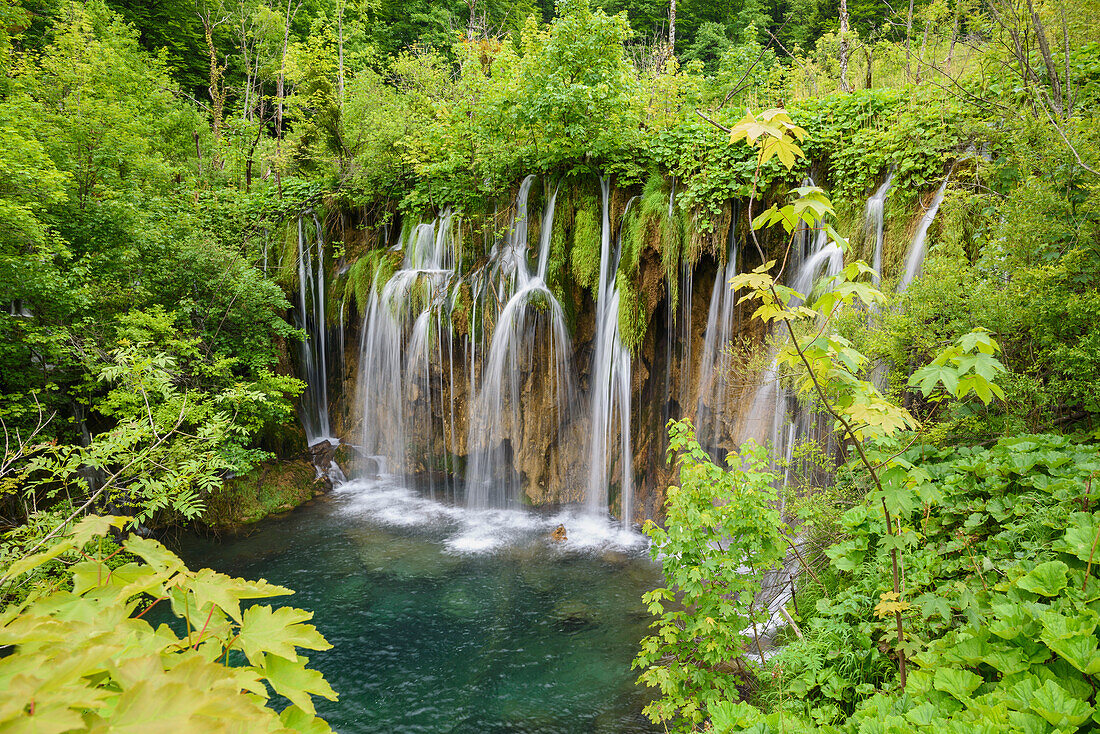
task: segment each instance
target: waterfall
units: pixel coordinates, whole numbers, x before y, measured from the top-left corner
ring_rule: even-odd
[[[696,403],[695,423],[698,441],[703,449],[708,452],[715,461],[720,461],[719,448],[723,418],[729,411],[729,393],[730,345],[734,335],[735,321],[734,317],[735,307],[740,295],[734,292],[728,282],[737,274],[737,262],[738,250],[736,236],[737,211],[735,206],[729,232],[726,264],[716,274],[711,296],[702,357],[699,364],[699,373]]]
[[[517,459],[540,453],[544,460],[547,447],[537,445],[531,438],[553,434],[559,439],[562,427],[569,422],[573,405],[572,346],[561,306],[545,283],[557,190],[549,196],[541,223],[538,260],[533,274],[528,270],[527,245],[527,199],[533,177],[527,177],[517,196],[514,224],[499,253],[501,282],[508,284],[508,288],[497,287],[500,294],[512,292],[497,319],[482,371],[482,380],[474,398],[469,423],[468,445],[470,460],[467,472],[467,505],[473,509],[501,508],[515,504],[533,478],[517,471]],[[549,411],[539,409],[532,396],[550,392]],[[550,476],[562,477],[563,467],[551,467]],[[525,394],[531,398],[523,411]]]
[[[926,253],[926,240],[928,231],[935,218],[945,193],[950,177],[950,171],[938,189],[928,209],[922,217],[910,246],[906,262],[906,268],[897,288],[898,292],[904,292],[909,285],[920,273]]]
[[[885,208],[885,200],[892,183],[893,171],[891,171],[876,192],[867,200],[864,217],[864,231],[867,238],[874,236],[874,244],[872,264],[874,270],[873,281],[877,287],[881,279],[882,261],[884,238]]]
[[[455,349],[448,319],[453,300],[448,297],[455,265],[455,243],[452,212],[446,209],[435,221],[404,228],[396,250],[405,250],[401,268],[384,284],[375,274],[364,319],[359,378],[363,426],[361,452],[376,463],[378,472],[405,475],[412,459],[418,456],[432,483],[435,466],[447,466],[445,447],[433,445],[435,407],[432,395],[441,396],[433,387],[431,371],[451,358]],[[410,442],[418,431],[427,435],[427,445],[412,446]],[[445,417],[438,422],[445,438],[448,429]]]
[[[809,301],[815,285],[820,278],[829,278],[838,274],[843,266],[843,252],[838,244],[830,241],[826,231],[822,225],[813,229],[803,228],[800,236],[804,243],[813,243],[806,248],[808,255],[798,264],[791,282],[791,287]]]
[[[619,333],[619,291],[615,281],[621,249],[622,224],[619,229],[614,256],[611,250],[611,230],[609,204],[609,180],[605,178],[601,180],[602,198],[601,253],[596,315],[595,353],[590,378],[590,394],[589,471],[587,487],[587,510],[593,514],[607,515],[610,477],[610,463],[615,431],[613,421],[615,414],[619,417],[620,478],[621,520],[626,527],[631,527],[633,516],[633,473],[630,428],[631,418],[631,361],[629,352],[622,344]],[[629,202],[623,217],[624,222],[630,206]]]
[[[298,217],[298,251],[299,299],[296,317],[298,327],[307,335],[300,343],[300,359],[306,386],[301,399],[301,416],[308,443],[312,446],[325,441],[338,443],[331,435],[328,407],[327,384],[328,368],[326,350],[327,335],[324,249],[323,230],[317,217],[314,213],[312,217],[316,239],[316,259],[314,259],[311,246],[306,236],[306,226],[303,217]]]
[[[493,251],[492,255],[497,264],[496,271],[498,278],[498,298],[501,303],[506,303],[509,295],[516,292],[517,288],[522,288],[531,278],[528,268],[527,244],[529,227],[527,219],[527,212],[530,190],[536,178],[534,175],[529,175],[522,180],[515,202],[515,213],[511,228],[501,245]]]
[[[872,196],[867,200],[864,217],[864,234],[867,239],[874,237],[873,260],[873,282],[876,287],[881,283],[882,271],[882,259],[884,242],[885,200],[891,186],[894,173],[891,169],[884,181]],[[888,380],[889,364],[878,359],[870,371],[869,379],[880,392],[885,392]],[[878,311],[877,303],[869,306],[869,313],[874,313]]]

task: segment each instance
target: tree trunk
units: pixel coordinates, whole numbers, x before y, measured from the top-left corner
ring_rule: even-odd
[[[253,69],[255,60],[252,56],[259,57],[259,50],[254,38],[253,27],[248,20],[242,8],[238,30],[242,56],[242,66],[245,72],[245,78],[242,111],[242,122],[250,122],[252,118],[253,93],[258,74],[254,75]]]
[[[957,41],[960,21],[961,9],[957,3],[954,18],[951,42],[947,56],[944,62],[945,72],[950,75],[954,49]]]
[[[208,15],[200,15],[201,20],[204,27],[204,32],[209,58],[209,93],[211,100],[211,125],[215,142],[219,141],[221,137],[225,100],[226,95],[223,80],[223,68],[218,62],[217,53],[212,34],[215,24]]]
[[[345,84],[344,52],[343,19],[344,3],[341,1],[338,6],[338,76],[339,106],[342,113],[344,106]]]
[[[284,26],[284,38],[281,53],[279,70],[276,82],[276,95],[277,99],[276,116],[276,127],[277,149],[281,150],[281,142],[283,135],[284,101],[285,97],[285,72],[286,58],[289,42],[290,25],[292,16],[291,12],[292,0],[288,0]]]
[[[918,68],[915,77],[915,81],[919,84],[921,80],[924,63],[926,47],[929,33],[932,22],[930,17],[926,22],[921,45],[918,61]]]
[[[908,13],[906,23],[906,39],[905,43],[906,53],[905,73],[907,81],[911,80],[911,36],[914,6],[914,0],[909,0]]]
[[[1064,46],[1065,76],[1065,86],[1064,103],[1065,117],[1072,117],[1075,106],[1075,96],[1073,92],[1072,81],[1070,71],[1070,49],[1067,24],[1064,4],[1061,8],[1061,17],[1063,29]]]
[[[670,57],[675,55],[676,27],[676,0],[670,0],[669,15],[669,46],[668,53]]]
[[[250,188],[253,175],[253,169],[254,153],[262,133],[263,127],[261,124],[257,129],[256,133],[249,147],[246,159],[246,193],[250,192]]]
[[[840,39],[839,52],[840,74],[840,87],[841,91],[846,93],[850,91],[848,80],[849,46],[848,36],[849,30],[849,19],[847,7],[847,0],[840,0]]]
[[[467,34],[467,39],[471,41],[473,40],[477,34],[476,21],[476,12],[477,0],[467,0],[469,10]]]
[[[1032,0],[1028,0],[1028,5],[1041,54],[1048,73],[1048,82],[1051,92],[1049,99],[1054,110],[1060,118],[1063,114],[1064,107],[1062,97],[1061,82],[1057,68],[1053,60],[1044,27],[1038,14],[1034,9]],[[1068,56],[1069,49],[1067,47],[1066,51]]]

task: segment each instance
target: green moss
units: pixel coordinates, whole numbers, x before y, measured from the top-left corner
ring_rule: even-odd
[[[549,287],[559,301],[563,301],[565,286],[569,265],[569,253],[566,232],[566,217],[558,213],[555,217],[551,235],[549,259],[547,270],[547,282]]]
[[[400,255],[389,250],[371,250],[352,264],[345,275],[343,297],[345,301],[354,298],[359,313],[365,313],[369,303],[370,294],[373,288],[383,286],[395,273],[399,263]]]
[[[601,248],[600,217],[598,204],[595,197],[585,196],[575,216],[573,236],[572,259],[572,273],[576,283],[595,292],[598,288]]]
[[[202,522],[211,527],[227,528],[254,523],[272,514],[290,510],[311,499],[315,486],[316,473],[312,465],[305,460],[270,462],[257,467],[245,475],[228,480],[222,488],[210,497]]]
[[[634,208],[624,234],[622,261],[631,277],[636,276],[642,253],[647,247],[659,252],[670,297],[670,308],[677,308],[679,295],[679,268],[684,255],[685,215],[679,207],[669,208],[670,191],[664,178],[654,170],[646,180],[640,200]]]
[[[968,259],[975,259],[978,254],[980,242],[984,233],[983,229],[988,226],[986,200],[982,197],[966,191],[949,187],[938,212],[939,226],[935,228],[937,241],[967,255]]]
[[[625,271],[621,270],[616,274],[616,282],[619,293],[619,309],[618,322],[621,342],[632,354],[636,354],[645,336],[648,326],[645,307],[642,297],[636,286],[636,280],[628,276]]]
[[[626,214],[626,218],[622,225],[620,248],[619,270],[626,273],[632,278],[637,275],[640,261],[641,250],[645,243],[647,220],[645,216],[638,213],[633,206]]]
[[[919,216],[915,216],[919,202],[919,197],[905,196],[901,191],[888,196],[886,201],[882,272],[883,278],[897,279],[904,267],[905,260],[914,229]]]
[[[298,233],[296,220],[288,220],[281,230],[281,239],[276,244],[278,255],[277,265],[273,268],[275,273],[275,280],[289,292],[296,292],[299,286],[298,279]]]
[[[449,318],[452,330],[456,335],[470,336],[470,322],[473,306],[472,292],[468,282],[463,281],[459,286],[452,302]]]
[[[367,307],[373,274],[373,251],[360,258],[350,266],[346,274],[344,293],[344,299],[354,298],[359,313],[365,313]]]

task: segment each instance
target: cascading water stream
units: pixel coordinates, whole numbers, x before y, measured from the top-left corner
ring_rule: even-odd
[[[874,237],[873,260],[873,283],[876,287],[881,283],[885,217],[885,199],[891,187],[894,173],[891,169],[884,181],[866,203],[864,218],[864,235],[868,238]],[[877,360],[870,372],[869,379],[880,392],[885,392],[888,380],[889,364],[882,360]],[[870,313],[878,312],[878,304],[872,304],[869,308]]]
[[[808,300],[818,279],[834,277],[843,269],[843,251],[837,243],[830,241],[826,231],[822,226],[815,229],[805,228],[800,236],[813,243],[808,249],[808,256],[798,264],[791,282],[791,287]]]
[[[326,349],[327,336],[324,249],[323,230],[317,217],[313,213],[316,249],[316,260],[306,234],[306,226],[303,217],[298,218],[298,274],[299,278],[297,318],[298,326],[307,334],[300,344],[300,359],[306,387],[301,400],[302,422],[310,447],[325,441],[336,444],[338,440],[332,437],[329,417],[327,387],[328,367]]]
[[[710,301],[703,352],[699,365],[699,375],[696,402],[696,427],[699,443],[717,462],[725,457],[719,456],[719,444],[722,438],[722,421],[729,411],[729,391],[730,347],[735,326],[735,307],[740,295],[733,291],[728,282],[737,274],[737,262],[738,250],[736,235],[737,214],[735,209],[729,232],[726,265],[716,273]]]
[[[882,260],[884,240],[885,208],[885,199],[892,185],[893,171],[891,171],[876,192],[867,200],[864,217],[864,232],[867,237],[874,236],[874,246],[872,258],[872,266],[874,270],[873,281],[876,287],[881,280]]]
[[[786,467],[782,480],[783,485],[788,483],[792,467],[795,463],[794,451],[798,444],[808,438],[822,437],[829,442],[828,430],[819,430],[819,421],[811,406],[800,403],[779,380],[779,366],[773,352],[768,367],[761,371],[759,381],[748,410],[742,420],[738,436],[739,443],[751,439],[760,444],[771,443],[774,455],[783,457]],[[805,227],[799,232],[795,250],[799,255],[791,281],[791,287],[808,298],[820,279],[832,277],[839,273],[843,266],[843,252],[836,244],[830,241],[824,228],[820,226],[813,228]]]
[[[571,419],[575,391],[572,374],[572,346],[562,308],[545,283],[557,190],[550,195],[542,218],[536,273],[530,274],[527,264],[527,196],[533,177],[526,178],[517,197],[516,218],[502,253],[502,280],[509,280],[516,290],[507,301],[497,319],[482,372],[482,380],[474,399],[469,423],[468,448],[471,457],[467,472],[467,506],[474,510],[507,507],[516,503],[532,478],[521,476],[516,469],[517,460],[547,450],[534,444],[531,437],[557,435]],[[550,411],[522,410],[526,389],[530,394],[549,391]],[[562,466],[551,467],[550,476],[562,477]]]
[[[375,462],[377,472],[405,476],[415,448],[425,452],[422,464],[432,483],[432,471],[438,463],[446,464],[445,457],[432,442],[435,412],[432,394],[439,395],[431,383],[431,369],[453,354],[453,336],[442,320],[455,266],[455,245],[452,227],[454,216],[446,209],[435,222],[422,224],[402,234],[401,242],[395,249],[405,248],[402,266],[385,284],[375,274],[365,315],[360,363],[360,403],[363,413],[362,453]],[[410,440],[417,429],[427,436],[427,444],[411,448]],[[442,419],[442,434],[446,437],[446,421]],[[431,331],[434,325],[437,337],[433,343]],[[438,320],[432,324],[433,313]]]
[[[619,333],[619,314],[620,294],[615,282],[621,247],[621,224],[615,253],[611,253],[611,230],[609,204],[609,181],[605,177],[601,180],[602,198],[601,257],[596,314],[595,354],[590,379],[591,428],[589,438],[589,467],[586,508],[592,515],[606,515],[609,509],[610,461],[615,437],[613,418],[617,414],[619,418],[618,438],[620,453],[620,492],[621,520],[628,529],[633,522],[633,473],[630,426],[631,422],[631,361],[629,352],[622,344]],[[623,218],[625,222],[630,206],[629,201]]]
[[[910,246],[906,262],[906,267],[897,288],[898,293],[905,291],[913,280],[920,274],[926,254],[928,231],[935,218],[945,193],[952,172],[949,171],[937,191],[928,209],[922,217]]]
[[[537,177],[533,175],[529,175],[522,180],[515,202],[515,214],[512,225],[498,252],[493,253],[497,261],[498,288],[497,293],[500,303],[506,303],[511,295],[524,286],[531,277],[528,267],[527,247],[529,226],[527,219],[527,213],[530,190]]]

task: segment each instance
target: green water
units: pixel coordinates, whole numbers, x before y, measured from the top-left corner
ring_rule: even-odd
[[[285,602],[315,612],[314,622],[334,647],[330,651],[310,653],[311,665],[321,670],[340,695],[339,703],[317,699],[319,713],[339,732],[409,732],[469,734],[631,733],[657,731],[639,712],[651,695],[635,685],[630,662],[649,621],[639,597],[659,582],[659,572],[636,541],[593,522],[568,517],[552,518],[517,512],[473,515],[429,501],[399,488],[354,483],[283,518],[267,521],[246,535],[220,541],[185,539],[180,550],[189,563],[244,577],[263,577],[298,591]],[[560,546],[545,537],[557,522],[564,522],[571,538]]]

